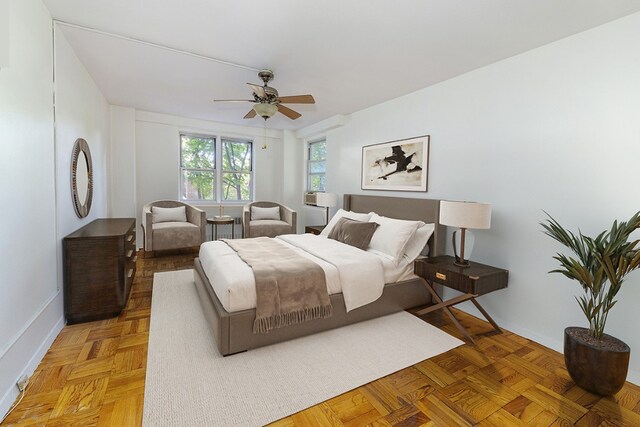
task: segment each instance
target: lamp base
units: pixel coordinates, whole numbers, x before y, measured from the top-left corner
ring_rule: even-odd
[[[468,260],[464,261],[465,262],[460,262],[456,260],[455,262],[454,260],[454,265],[461,268],[469,268],[470,266],[470,264]],[[456,259],[458,259],[457,256]]]
[[[468,261],[472,252],[475,240],[475,237],[472,232],[466,229],[461,229],[453,232],[452,241],[455,258],[455,265],[463,268],[467,268],[470,266]]]

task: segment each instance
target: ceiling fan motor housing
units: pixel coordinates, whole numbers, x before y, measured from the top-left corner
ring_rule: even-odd
[[[268,82],[272,80],[274,75],[272,71],[267,69],[266,69],[259,71],[258,75],[260,79],[264,82],[265,86],[269,83]]]

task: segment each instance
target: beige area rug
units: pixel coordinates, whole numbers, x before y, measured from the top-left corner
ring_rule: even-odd
[[[461,341],[407,313],[403,312],[226,357],[220,357],[203,314],[194,283],[193,269],[154,274],[151,321],[145,391],[143,426],[258,426],[274,421],[461,345]]]

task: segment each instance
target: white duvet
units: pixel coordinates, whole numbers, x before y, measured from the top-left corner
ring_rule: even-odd
[[[343,293],[347,312],[377,300],[382,294],[385,281],[385,272],[383,260],[376,255],[322,236],[307,234],[277,236],[278,241],[293,249],[302,256],[314,261],[324,270],[329,294]],[[256,302],[255,280],[252,269],[239,258],[234,250],[220,240],[201,244],[199,257],[205,273],[224,308],[229,312],[251,309],[255,308]]]

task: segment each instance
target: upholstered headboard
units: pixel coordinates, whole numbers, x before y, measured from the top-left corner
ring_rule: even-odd
[[[429,240],[429,256],[445,255],[445,244],[446,228],[439,223],[439,216],[440,200],[430,199],[403,198],[395,197],[361,195],[351,194],[344,194],[343,209],[362,213],[375,212],[383,216],[400,219],[420,221],[427,223],[435,223],[434,233]]]

